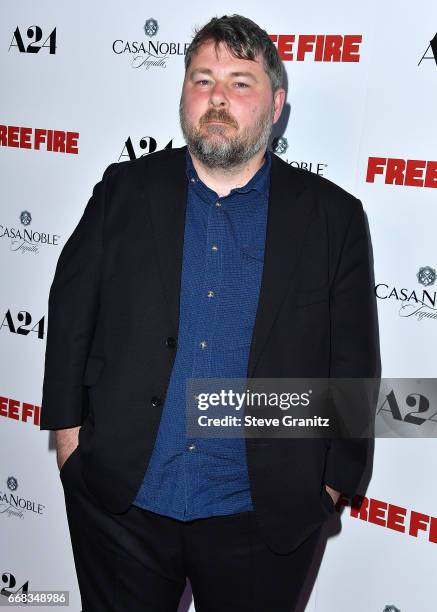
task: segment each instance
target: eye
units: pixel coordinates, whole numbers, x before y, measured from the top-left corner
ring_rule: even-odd
[[[233,84],[237,87],[235,88],[249,88],[249,85],[247,83],[243,82],[236,82]]]
[[[196,80],[196,84],[203,86],[207,85],[209,82],[209,80],[207,79],[201,79],[197,81]]]

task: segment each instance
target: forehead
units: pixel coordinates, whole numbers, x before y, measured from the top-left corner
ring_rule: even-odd
[[[216,47],[215,41],[208,41],[201,45],[193,55],[187,72],[193,71],[194,69],[205,68],[227,72],[244,71],[251,72],[258,75],[263,73],[267,76],[264,70],[262,55],[258,54],[255,60],[240,59],[234,56],[226,45],[222,42]]]

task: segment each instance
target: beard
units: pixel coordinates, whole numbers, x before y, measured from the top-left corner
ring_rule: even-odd
[[[272,127],[274,111],[273,106],[263,114],[259,116],[252,126],[244,128],[240,134],[232,135],[226,133],[230,131],[233,132],[234,128],[238,128],[238,122],[224,109],[209,108],[199,121],[199,127],[197,127],[187,119],[181,98],[179,110],[181,128],[189,150],[204,166],[210,169],[216,169],[229,170],[241,166],[251,159],[262,147],[267,145]],[[227,125],[210,124],[209,121],[220,121]]]

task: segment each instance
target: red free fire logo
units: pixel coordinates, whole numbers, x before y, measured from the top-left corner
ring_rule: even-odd
[[[338,35],[306,34],[297,35],[293,34],[269,34],[270,38],[277,46],[279,55],[282,61],[304,61],[307,59],[312,59],[317,62],[360,62],[360,45],[362,41],[362,35],[354,34]]]
[[[377,175],[381,175],[384,179],[385,184],[418,187],[437,188],[437,161],[431,161],[412,159],[408,159],[377,157],[369,157],[368,162],[366,178],[366,182],[370,183],[374,183]]]

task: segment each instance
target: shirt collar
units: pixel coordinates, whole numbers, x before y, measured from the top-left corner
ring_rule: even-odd
[[[267,149],[266,151],[263,164],[254,175],[244,186],[235,188],[230,191],[229,196],[233,195],[235,193],[247,193],[253,190],[257,190],[260,194],[265,195],[268,193],[270,174],[271,164],[271,152]],[[213,190],[206,186],[199,178],[193,164],[191,156],[187,147],[186,154],[186,174],[190,185],[200,185],[217,196]]]

